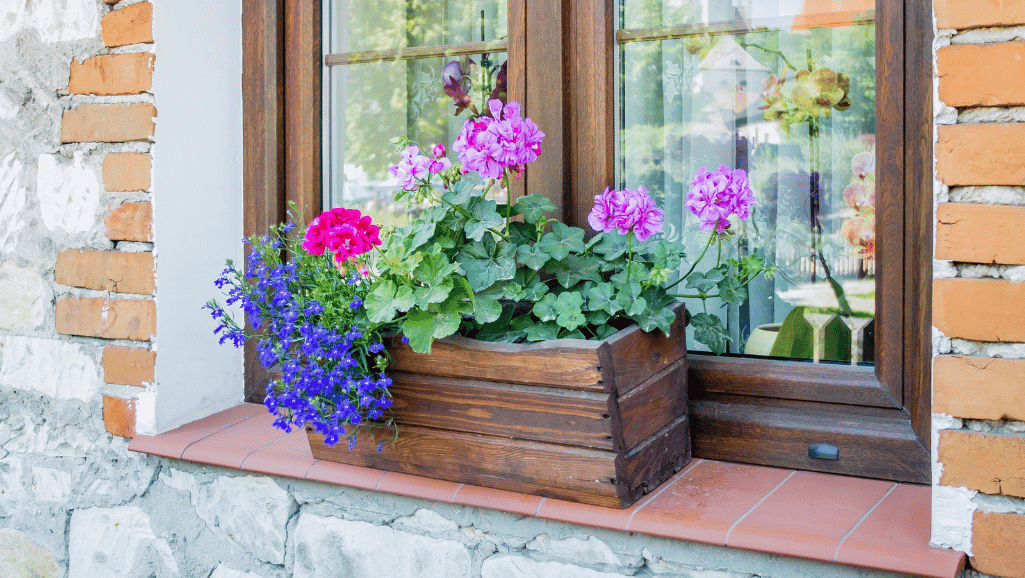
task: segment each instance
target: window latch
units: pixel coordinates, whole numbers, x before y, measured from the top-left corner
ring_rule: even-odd
[[[823,443],[809,445],[808,452],[809,457],[818,459],[839,460],[839,450],[837,447]]]

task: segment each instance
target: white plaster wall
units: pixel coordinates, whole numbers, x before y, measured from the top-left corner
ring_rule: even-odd
[[[242,107],[241,84],[242,59],[241,6],[240,0],[212,0],[205,2],[186,1],[154,2],[154,40],[159,54],[154,73],[154,91],[158,113],[153,150],[154,223],[157,261],[157,342],[156,383],[139,399],[137,431],[148,434],[159,433],[235,405],[244,398],[242,351],[218,344],[213,332],[215,325],[202,305],[217,294],[213,283],[224,267],[226,257],[242,262]]]

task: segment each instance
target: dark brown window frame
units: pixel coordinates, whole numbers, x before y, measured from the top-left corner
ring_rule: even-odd
[[[695,456],[929,484],[931,319],[930,301],[932,240],[932,132],[931,9],[926,0],[877,0],[877,146],[879,195],[875,367],[868,368],[692,355],[689,375]],[[509,0],[509,93],[546,132],[545,152],[515,187],[514,194],[539,193],[553,199],[565,221],[583,226],[595,192],[614,184],[614,91],[615,0]],[[321,45],[319,0],[243,0],[245,228],[250,235],[284,219],[286,202],[295,201],[307,219],[318,213],[320,193]],[[246,351],[246,399],[261,399],[266,378],[250,349]],[[809,458],[809,445],[825,442],[840,449],[839,461]]]

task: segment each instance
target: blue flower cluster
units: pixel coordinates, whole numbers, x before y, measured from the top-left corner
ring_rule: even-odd
[[[386,362],[382,354],[385,348],[375,330],[368,330],[361,294],[364,286],[357,272],[346,279],[334,266],[329,255],[313,256],[302,251],[301,240],[288,234],[292,227],[288,225],[274,229],[275,235],[252,239],[244,276],[230,261],[215,285],[226,293],[226,305],[239,304],[252,328],[251,332],[235,323],[230,314],[212,300],[205,306],[219,324],[214,334],[220,334],[220,342],[241,347],[247,339],[255,339],[258,358],[263,367],[280,367],[282,377],[267,384],[264,404],[277,418],[273,424],[287,432],[307,424],[325,436],[325,444],[332,445],[347,436],[350,448],[355,445],[357,426],[383,422],[391,426],[390,410],[392,403],[388,389],[393,381],[382,372]],[[283,248],[291,257],[284,263],[280,257]]]

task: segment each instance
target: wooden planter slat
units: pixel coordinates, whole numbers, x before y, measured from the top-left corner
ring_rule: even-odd
[[[611,507],[627,507],[688,463],[691,455],[686,380],[687,368],[683,308],[679,305],[671,339],[658,332],[646,334],[633,325],[604,341],[562,340],[527,345],[488,343],[458,337],[436,341],[431,355],[415,354],[405,345],[392,343],[391,388],[400,436],[394,443],[388,431],[375,436],[385,442],[380,453],[376,444],[362,439],[351,452],[344,441],[331,448],[323,445],[321,435],[309,431],[312,454],[321,459]]]
[[[459,337],[450,337],[434,342],[431,356],[415,353],[409,347],[398,344],[388,349],[393,358],[388,370],[424,375],[449,376],[490,381],[527,384],[546,384],[550,386],[604,392],[595,342],[567,339],[529,344],[512,344],[485,342]]]
[[[461,379],[452,377],[422,376],[405,373],[388,373],[394,382],[390,388],[393,398],[395,414],[399,416],[403,424],[503,436],[520,439],[612,450],[607,402],[608,394],[544,387]]]

